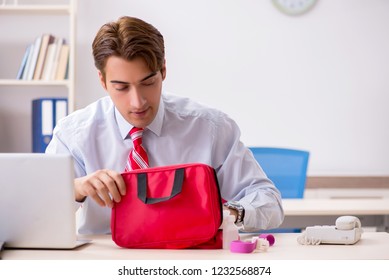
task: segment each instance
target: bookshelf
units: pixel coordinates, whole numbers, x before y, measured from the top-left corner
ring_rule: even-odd
[[[33,99],[43,97],[66,97],[68,101],[68,113],[73,112],[75,108],[75,60],[76,38],[76,20],[77,0],[0,0],[0,32],[2,36],[0,40],[0,71],[0,152],[32,152],[32,146],[32,117],[31,108]],[[69,46],[68,74],[66,80],[23,80],[17,79],[17,70],[20,66],[25,48],[30,44],[34,42],[34,38],[48,33],[63,38]]]
[[[35,80],[29,81],[13,79],[7,79],[0,77],[0,86],[27,86],[29,87],[34,86],[39,87],[50,86],[67,87],[68,109],[69,112],[74,111],[75,107],[75,46],[76,35],[75,31],[76,25],[76,0],[69,0],[67,5],[59,4],[37,4],[33,5],[31,4],[27,5],[21,4],[6,4],[0,5],[0,15],[9,15],[22,17],[26,15],[32,15],[37,16],[46,14],[53,15],[68,15],[68,34],[69,54],[68,79],[61,81],[53,81]],[[20,63],[20,61],[15,61],[16,65]],[[36,30],[37,37],[40,31]],[[25,41],[26,45],[31,42]]]
[[[43,80],[28,80],[8,79],[0,79],[0,85],[9,86],[47,86],[63,86],[70,87],[70,81],[67,80],[69,79],[63,80],[51,80],[47,81]]]

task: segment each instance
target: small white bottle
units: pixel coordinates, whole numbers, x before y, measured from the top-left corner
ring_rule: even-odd
[[[228,210],[224,210],[226,211],[223,211],[223,222],[222,226],[223,230],[223,249],[230,249],[230,243],[235,240],[239,240],[239,230],[237,226],[235,224],[235,216],[230,214]]]

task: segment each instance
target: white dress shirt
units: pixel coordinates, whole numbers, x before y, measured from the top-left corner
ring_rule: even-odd
[[[247,147],[240,140],[240,131],[236,123],[225,114],[217,110],[195,103],[189,99],[170,95],[163,92],[159,108],[156,117],[143,133],[143,143],[148,155],[150,167],[197,162],[212,166],[216,171],[222,197],[227,200],[238,200],[245,209],[244,230],[274,228],[281,224],[284,216],[281,203],[280,193],[266,176]],[[46,153],[62,153],[71,154],[74,159],[75,177],[81,177],[101,169],[110,169],[123,173],[129,152],[132,147],[132,140],[127,136],[132,126],[125,120],[117,110],[109,97],[104,97],[93,103],[83,109],[76,111],[59,121],[53,133],[53,138],[47,148]],[[79,210],[77,222],[78,232],[82,234],[95,234],[110,233],[110,225],[111,209],[107,207],[101,207],[91,199],[87,197]],[[77,209],[82,203],[76,203]]]

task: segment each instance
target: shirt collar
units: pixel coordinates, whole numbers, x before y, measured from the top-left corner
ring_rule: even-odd
[[[161,94],[160,104],[159,105],[158,111],[154,119],[150,125],[145,129],[147,129],[151,131],[158,136],[160,136],[162,128],[164,112],[164,104],[163,99]],[[133,127],[134,126],[127,122],[117,109],[115,106],[115,118],[119,128],[120,133],[123,139],[127,139],[129,132]]]

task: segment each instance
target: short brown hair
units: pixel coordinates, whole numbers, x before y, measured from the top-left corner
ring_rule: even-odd
[[[107,23],[102,26],[95,37],[92,45],[95,64],[96,68],[105,76],[105,68],[107,60],[110,56],[118,56],[127,60],[131,60],[140,57],[144,59],[151,71],[155,72],[161,70],[164,63],[165,56],[164,41],[162,34],[153,26],[140,19],[132,17],[125,16],[120,18],[116,21]]]

